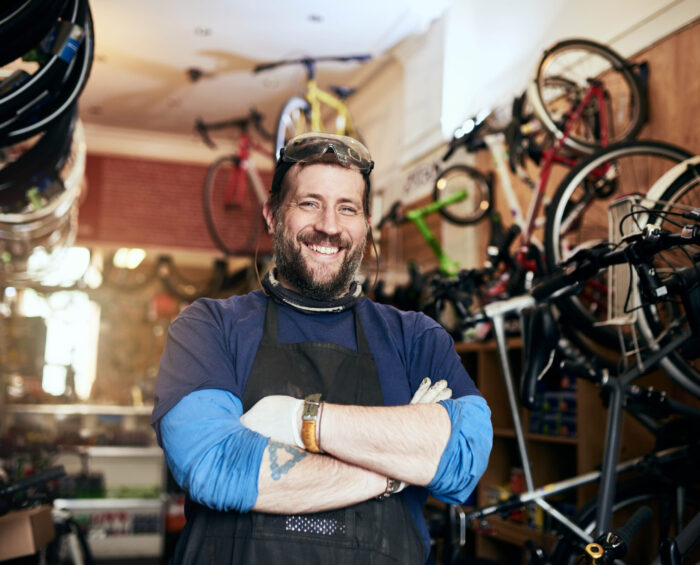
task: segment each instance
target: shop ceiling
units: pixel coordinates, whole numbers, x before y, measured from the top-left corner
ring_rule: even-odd
[[[283,67],[256,75],[252,69],[263,62],[304,57],[367,54],[373,57],[368,63],[325,63],[318,68],[321,85],[337,84],[360,87],[384,66],[391,54],[389,50],[412,35],[425,33],[435,20],[449,11],[449,17],[459,22],[456,46],[452,46],[454,71],[467,88],[483,97],[512,91],[511,82],[529,72],[542,48],[555,39],[577,35],[609,43],[627,56],[699,15],[698,0],[533,0],[526,3],[506,0],[295,0],[90,0],[95,30],[95,53],[92,71],[80,101],[81,118],[88,127],[88,145],[94,147],[105,141],[127,153],[131,134],[159,139],[188,138],[188,146],[197,146],[194,124],[197,117],[210,121],[244,117],[253,106],[265,116],[265,126],[272,130],[283,102],[290,96],[301,92],[305,73],[301,67]],[[468,92],[459,92],[460,113]],[[144,146],[133,144],[138,154]],[[473,100],[475,108],[485,100]]]
[[[303,83],[303,69],[299,66],[281,68],[255,75],[253,69],[258,63],[304,57],[370,54],[376,65],[384,52],[409,35],[424,32],[432,21],[443,13],[451,0],[354,0],[347,2],[320,0],[199,0],[91,0],[96,44],[92,73],[80,100],[81,117],[87,124],[168,134],[192,134],[195,117],[210,121],[244,117],[253,106],[264,115],[266,127],[272,128],[284,99],[299,91]],[[359,64],[325,63],[318,68],[325,81],[352,82],[351,76],[358,71]]]

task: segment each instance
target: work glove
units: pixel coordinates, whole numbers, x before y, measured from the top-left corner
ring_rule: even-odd
[[[248,428],[275,441],[305,449],[300,433],[299,424],[304,401],[290,396],[278,395],[272,395],[263,398],[241,416],[240,422]]]
[[[451,398],[452,394],[452,390],[447,385],[447,381],[443,379],[433,383],[430,379],[426,377],[419,386],[410,403],[411,404],[437,402]]]
[[[263,398],[241,416],[241,423],[248,428],[275,441],[305,449],[300,433],[299,423],[304,401],[289,396],[279,395],[272,395]],[[411,404],[437,402],[451,397],[452,393],[445,379],[432,383],[429,378],[425,378],[422,382],[411,400]]]

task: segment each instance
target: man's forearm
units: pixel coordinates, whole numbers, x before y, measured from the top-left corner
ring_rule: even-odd
[[[271,440],[264,452],[258,479],[258,497],[252,510],[260,512],[292,514],[324,511],[344,507],[370,499],[383,493],[387,483],[386,477],[369,470],[341,461],[329,456],[312,454],[291,446]]]
[[[391,407],[375,407],[349,406],[324,403],[320,432],[320,445],[325,452],[343,461],[375,472],[383,476],[391,476],[411,484],[425,486],[432,480],[451,432],[451,422],[446,410],[438,404],[419,404]]]

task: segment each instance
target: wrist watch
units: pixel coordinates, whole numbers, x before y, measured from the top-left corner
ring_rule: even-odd
[[[302,416],[301,438],[306,450],[315,453],[323,453],[319,445],[318,439],[320,426],[321,400],[321,393],[317,393],[306,396],[304,400],[304,406]]]

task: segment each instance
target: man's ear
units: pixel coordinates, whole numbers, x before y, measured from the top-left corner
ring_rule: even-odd
[[[274,220],[274,215],[271,211],[269,201],[263,205],[263,215],[267,226],[267,230],[269,235],[274,235],[274,229],[275,225]]]

